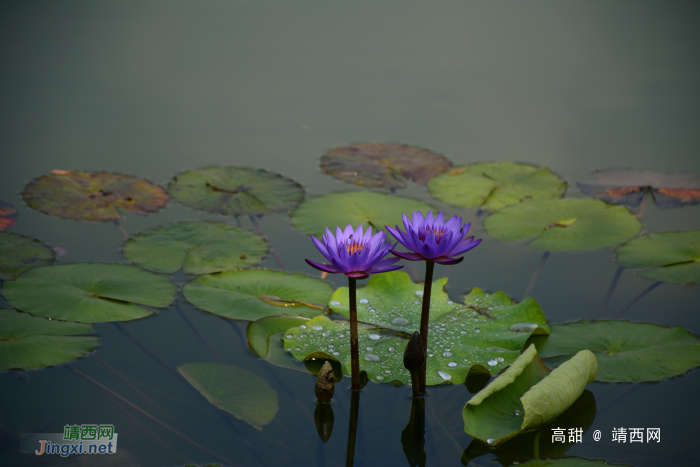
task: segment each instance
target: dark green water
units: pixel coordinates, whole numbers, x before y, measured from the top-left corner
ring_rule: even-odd
[[[0,7],[0,155],[0,198],[20,208],[20,220],[12,230],[68,250],[58,262],[121,262],[122,235],[110,224],[66,221],[29,210],[18,194],[28,181],[51,169],[107,170],[132,174],[162,184],[185,169],[224,165],[265,168],[301,182],[310,196],[356,188],[320,173],[319,156],[336,145],[368,141],[403,142],[430,148],[457,163],[510,160],[547,166],[569,182],[568,197],[582,196],[574,186],[594,169],[621,166],[660,172],[700,171],[700,5],[694,2],[72,2],[1,2]],[[232,326],[183,302],[184,313],[223,360],[256,371],[276,389],[281,405],[275,420],[261,432],[235,421],[236,435],[209,405],[139,350],[110,324],[95,325],[101,343],[96,354],[133,379],[168,411],[167,423],[236,465],[344,466],[351,396],[344,378],[335,395],[335,429],[323,449],[308,414],[314,411],[313,377],[266,364],[248,353]],[[55,367],[20,375],[0,373],[0,419],[8,432],[62,432],[64,424],[113,423],[119,435],[119,459],[50,460],[60,465],[131,465],[170,466],[217,461],[127,408],[115,404],[96,387],[63,368]],[[662,383],[588,385],[597,405],[596,417],[581,443],[571,447],[566,454],[640,466],[696,466],[700,458],[700,373],[697,369]],[[611,248],[588,253],[552,254],[532,293],[552,324],[596,317],[617,267]],[[455,298],[475,286],[521,298],[542,254],[519,244],[503,244],[488,237],[480,224],[473,232],[484,241],[450,272],[449,291]],[[362,391],[355,466],[408,465],[399,440],[410,413],[409,389],[371,383]],[[463,432],[461,409],[470,396],[463,385],[430,388],[426,432],[427,466],[457,465],[471,438]],[[123,326],[170,367],[212,358],[172,306],[150,317]],[[700,335],[700,289],[662,285],[625,313],[627,319],[682,327]],[[321,259],[306,235],[292,228],[285,214],[264,217],[259,221],[288,270],[315,274],[303,258]],[[644,232],[700,229],[700,207],[661,211],[649,204],[643,218]],[[174,203],[149,218],[126,214],[125,230],[131,233],[178,220],[222,219],[217,216],[191,210]],[[74,366],[143,408],[144,400],[88,356]],[[619,427],[661,427],[661,443],[617,445],[609,441],[612,428]],[[626,270],[607,311],[610,318],[651,283]],[[412,185],[401,193],[471,220],[476,211],[451,208],[432,199],[423,186]],[[0,465],[40,465],[29,458],[1,449]],[[498,465],[489,454],[475,459],[472,465]],[[601,429],[604,439],[594,443],[591,432]],[[344,278],[328,277],[336,286],[345,285]],[[277,268],[270,257],[260,266]],[[150,431],[173,449],[157,444]],[[182,284],[189,278],[178,274],[173,279]]]

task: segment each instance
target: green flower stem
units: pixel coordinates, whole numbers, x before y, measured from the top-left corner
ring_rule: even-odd
[[[351,373],[352,391],[360,390],[359,369],[358,340],[357,321],[356,287],[356,278],[349,278],[350,323],[351,341]]]
[[[429,322],[431,291],[433,278],[434,262],[426,259],[426,268],[422,306],[420,333],[421,338],[425,355],[427,355],[428,339],[428,320]],[[419,385],[421,393],[426,393],[425,389],[427,365],[426,363],[420,371],[420,378]]]

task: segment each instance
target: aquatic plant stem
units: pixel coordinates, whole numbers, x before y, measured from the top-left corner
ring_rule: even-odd
[[[359,368],[358,334],[357,329],[357,315],[356,292],[356,278],[349,278],[349,291],[350,325],[351,349],[351,387],[354,392],[360,389]]]
[[[524,294],[523,299],[529,296],[543,268],[546,263],[548,258],[550,255],[550,251],[545,251],[536,270],[535,271],[527,288]]]
[[[422,306],[420,331],[421,341],[422,341],[424,354],[427,355],[428,341],[428,329],[430,309],[430,304],[432,283],[434,267],[434,262],[426,259],[426,268]],[[427,369],[427,362],[420,371],[419,387],[420,393],[425,393]]]
[[[174,304],[175,307],[181,317],[185,322],[193,333],[208,351],[217,362],[222,363],[222,361],[218,355],[214,351],[204,339],[181,309],[177,300]]]
[[[346,467],[352,467],[354,462],[355,447],[356,441],[357,430],[359,410],[360,391],[353,390],[351,396],[351,403],[347,449],[346,454]]]
[[[649,192],[647,189],[644,194],[639,206],[635,214],[636,218],[640,220],[643,215],[648,196],[649,196]]]
[[[606,296],[600,311],[596,319],[600,319],[605,312],[607,308],[621,276],[621,275],[625,268],[624,266],[619,266],[612,281],[610,285]]]
[[[123,236],[124,240],[128,240],[129,236],[122,224],[121,220],[114,220],[113,223],[119,231]]]
[[[269,238],[265,234],[261,227],[257,221],[254,216],[250,215],[249,218],[260,235],[269,241]],[[274,258],[281,270],[286,271],[286,269],[280,259],[275,249],[271,247],[271,252]]]
[[[615,316],[615,320],[619,319],[623,316],[625,312],[640,300],[650,292],[663,283],[663,282],[659,281],[652,284],[631,301]]]

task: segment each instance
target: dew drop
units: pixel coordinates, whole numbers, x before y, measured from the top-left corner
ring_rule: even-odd
[[[484,350],[488,351],[497,352],[507,352],[510,350],[498,347],[488,347]]]
[[[338,301],[332,301],[331,300],[330,305],[334,306],[338,306],[342,304]]]
[[[529,323],[518,323],[513,325],[508,328],[512,331],[517,332],[528,332],[533,330],[537,328],[537,324]]]
[[[475,328],[474,331],[474,333],[480,333],[480,329],[479,328]]]
[[[518,416],[522,414],[522,411],[520,409],[516,409],[514,412],[515,415]]]
[[[295,350],[295,351],[299,351],[302,349],[300,347],[296,347]]]
[[[380,375],[377,375],[375,378],[375,379],[380,381],[384,379],[384,377]]]
[[[338,356],[339,354],[340,353],[336,351],[332,353],[334,354],[332,355]]]
[[[333,349],[334,347],[334,345],[333,344],[329,344],[329,349]]]
[[[415,305],[419,305],[421,302],[419,300],[415,300],[414,303]]]
[[[416,290],[415,295],[418,297],[423,297],[424,295],[424,291],[419,291],[421,290],[417,291]]]
[[[487,362],[489,366],[493,366],[497,365],[497,361],[498,360],[492,359]]]
[[[308,335],[304,334],[300,334],[299,338],[300,336],[300,338],[304,338]]]
[[[359,300],[359,303],[364,304],[370,303],[369,302],[369,300],[365,298],[363,298]]]
[[[457,366],[457,363],[455,362],[449,362],[448,365],[448,367],[453,368]]]
[[[392,352],[396,349],[394,347],[390,347],[387,349],[391,352]]]
[[[373,350],[373,347],[366,347],[366,350],[371,351]]]
[[[443,380],[448,381],[450,380],[452,376],[449,374],[441,370],[442,371],[438,371],[438,374]]]
[[[316,325],[315,327],[314,325],[312,329],[317,331],[322,330],[323,330],[323,327],[319,325]]]
[[[445,357],[450,357],[454,354],[450,353],[452,352],[446,351],[442,354],[444,358]]]
[[[386,370],[385,371],[386,374],[390,374],[391,372],[392,371],[388,369]]]
[[[494,309],[494,307],[488,307],[488,309],[489,311]]]
[[[369,337],[370,340],[378,340],[382,337],[380,335],[376,334],[370,334]]]
[[[301,330],[302,329],[306,329],[307,327],[307,326],[303,324],[299,326]]]
[[[503,357],[498,357],[495,359],[499,362],[503,362],[504,361]]]
[[[429,352],[428,357],[433,357],[433,355],[434,354],[430,353]]]
[[[496,440],[493,438],[489,438],[488,437],[487,442],[489,445],[493,445],[494,444]]]
[[[377,362],[381,361],[381,358],[379,356],[372,354],[365,354],[364,356],[364,360],[366,361],[373,362]]]
[[[391,323],[397,325],[408,325],[409,323],[409,319],[399,317],[392,320]]]
[[[453,302],[449,300],[445,303],[447,303],[447,305],[452,305],[453,303]]]
[[[466,334],[467,332],[463,330],[459,332],[461,333],[459,334]]]

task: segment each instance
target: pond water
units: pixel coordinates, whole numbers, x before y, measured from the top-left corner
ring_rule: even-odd
[[[46,216],[25,206],[19,194],[27,182],[52,169],[106,170],[143,177],[162,185],[187,169],[231,165],[266,169],[301,182],[309,196],[362,189],[322,174],[318,158],[337,145],[374,141],[407,143],[432,149],[458,165],[480,161],[516,161],[546,166],[570,183],[566,197],[583,198],[575,182],[590,180],[591,170],[622,166],[658,172],[700,171],[700,28],[700,4],[693,2],[240,2],[24,2],[0,3],[0,37],[2,116],[0,199],[19,207],[19,222],[11,229],[67,251],[57,264],[81,262],[124,263],[121,234],[111,223],[81,222]],[[226,323],[219,317],[196,309],[178,293],[179,313],[174,306],[121,326],[172,370],[183,363],[213,361],[213,356],[192,331],[183,314],[221,361],[249,369],[267,380],[280,399],[276,419],[260,431],[217,410],[142,351],[110,322],[94,325],[101,342],[95,354],[74,361],[73,366],[215,454],[191,445],[62,366],[0,374],[0,465],[118,465],[173,466],[229,462],[237,466],[330,466],[345,465],[351,397],[347,376],[337,386],[334,401],[335,425],[328,444],[320,443],[312,417],[316,405],[313,375],[272,366],[253,355],[244,339],[247,322]],[[565,454],[638,466],[697,466],[700,456],[699,370],[657,383],[589,384],[597,409],[581,443],[574,443]],[[618,266],[611,248],[581,253],[552,253],[532,291],[551,324],[596,318]],[[543,254],[520,243],[499,243],[484,232],[483,219],[471,231],[484,241],[455,268],[436,267],[436,280],[449,272],[448,293],[456,301],[473,286],[521,299]],[[400,437],[411,411],[410,388],[370,382],[361,392],[355,459],[356,466],[407,465]],[[430,386],[426,400],[425,465],[501,465],[494,454],[464,455],[473,439],[463,431],[462,408],[471,396],[464,385]],[[65,424],[112,423],[119,434],[119,456],[41,458],[16,452],[19,433],[62,433]],[[662,284],[625,312],[626,320],[677,326],[700,335],[700,289]],[[287,270],[319,276],[303,259],[322,260],[307,235],[293,228],[286,213],[257,220]],[[700,206],[661,210],[649,202],[642,217],[644,233],[700,229]],[[236,221],[172,203],[152,216],[125,215],[124,227],[129,234],[179,220]],[[625,270],[604,316],[610,318],[652,283]],[[659,427],[660,443],[612,443],[610,433],[616,427]],[[396,192],[471,221],[477,209],[457,209],[432,198],[423,186],[412,183]],[[139,393],[104,367],[94,356],[100,357],[163,410],[154,409]],[[499,457],[521,463],[533,457],[523,448]],[[328,276],[334,287],[347,286],[345,276]],[[192,277],[179,272],[171,280],[182,285]],[[279,269],[271,255],[259,266]],[[240,218],[243,227],[255,230],[247,217]],[[593,430],[602,430],[602,440],[593,441]]]

